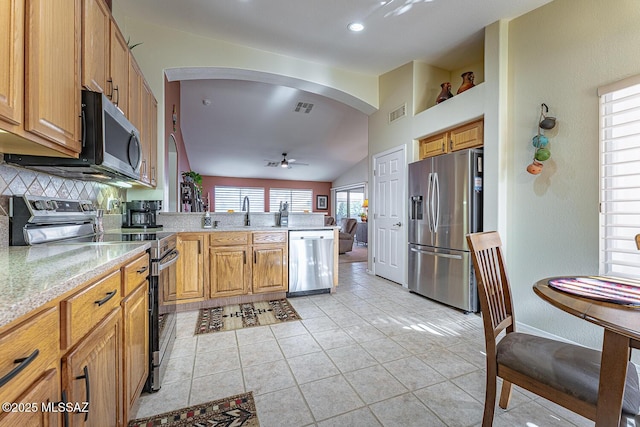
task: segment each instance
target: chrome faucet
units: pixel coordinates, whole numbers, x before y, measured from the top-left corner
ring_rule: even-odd
[[[250,202],[248,196],[245,196],[243,200],[242,208],[242,212],[246,210],[245,221],[245,226],[250,226],[250,220],[249,216],[250,208]]]

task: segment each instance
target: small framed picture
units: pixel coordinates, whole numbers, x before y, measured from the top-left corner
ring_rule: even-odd
[[[316,206],[318,210],[328,210],[328,196],[326,195],[318,195],[317,197]]]

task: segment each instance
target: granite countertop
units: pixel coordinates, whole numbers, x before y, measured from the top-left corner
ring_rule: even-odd
[[[185,227],[179,227],[165,228],[157,231],[178,232],[214,232],[237,231],[243,231],[247,232],[256,231],[286,231],[309,230],[322,230],[324,229],[329,230],[338,229],[338,226],[292,226],[288,227],[272,226],[219,226],[215,228],[191,227],[187,226]]]
[[[45,244],[34,246],[0,248],[0,327],[72,290],[78,286],[93,279],[133,257],[141,254],[149,248],[149,242],[100,243],[59,244]]]

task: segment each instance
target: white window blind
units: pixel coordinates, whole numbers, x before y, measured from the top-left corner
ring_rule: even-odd
[[[313,190],[285,189],[276,189],[272,188],[269,193],[270,201],[270,212],[278,212],[279,210],[280,202],[289,202],[289,212],[303,212],[306,210],[310,212],[312,211],[312,204]]]
[[[214,191],[215,212],[226,212],[229,210],[233,210],[239,213],[242,209],[242,204],[245,196],[249,196],[250,212],[264,212],[264,188],[250,188],[227,186],[215,186]]]
[[[635,235],[640,233],[640,83],[636,77],[599,90],[600,100],[600,199],[601,203],[600,226],[600,274],[623,277],[640,278],[640,252],[636,247],[634,240]]]

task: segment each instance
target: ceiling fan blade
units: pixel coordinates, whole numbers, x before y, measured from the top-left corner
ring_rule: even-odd
[[[292,166],[309,166],[309,164],[297,162],[295,164],[289,165]],[[292,162],[290,161],[289,161],[290,163]]]

